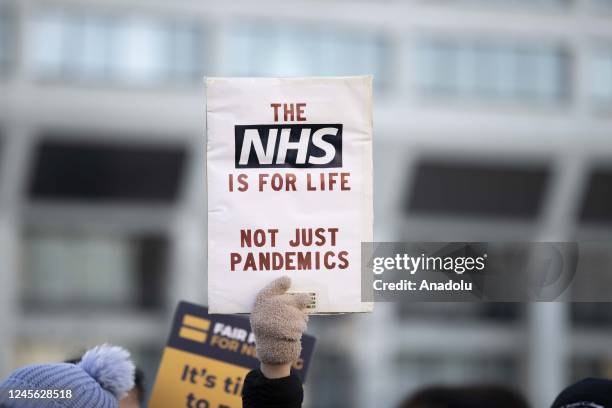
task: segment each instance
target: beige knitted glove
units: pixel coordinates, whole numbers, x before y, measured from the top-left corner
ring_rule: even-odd
[[[301,341],[302,334],[306,329],[308,317],[305,311],[307,306],[310,302],[309,294],[285,294],[291,285],[291,281],[289,277],[284,276],[273,281],[258,293],[250,318],[251,326],[255,336],[256,351],[258,359],[264,364],[279,364],[292,363],[298,359],[301,352]]]

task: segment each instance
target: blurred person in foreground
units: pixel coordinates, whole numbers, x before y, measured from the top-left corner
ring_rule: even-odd
[[[119,401],[119,408],[140,408],[144,406],[144,401],[146,392],[145,387],[145,377],[143,371],[137,367],[135,367],[134,376],[134,387],[128,391],[127,396]],[[79,358],[77,359],[71,359],[64,362],[72,364],[77,364],[82,360]]]
[[[550,408],[612,408],[612,381],[605,379],[587,378],[569,386],[559,394]]]
[[[19,368],[7,377],[0,385],[0,408],[85,408],[119,408],[119,400],[126,397],[128,393],[134,386],[134,374],[135,368],[127,351],[119,347],[107,345],[102,345],[93,348],[86,352],[77,364],[64,363],[44,364],[37,364]],[[25,396],[15,397],[21,391],[25,391]],[[34,392],[40,393],[37,397]]]
[[[418,391],[402,403],[399,408],[489,408],[493,407],[498,408],[528,408],[529,406],[523,396],[513,390],[503,386],[495,385],[469,385],[465,386],[434,386]]]
[[[144,374],[140,368],[136,367],[134,378],[134,387],[130,390],[125,398],[120,400],[119,408],[140,408],[145,406],[144,403],[146,391],[145,390],[145,379]]]
[[[272,282],[258,293],[250,318],[251,326],[255,336],[255,342],[257,357],[260,361],[260,367],[249,372],[244,381],[242,397],[243,401],[243,408],[300,408],[303,400],[303,390],[301,382],[295,373],[291,372],[291,366],[299,358],[301,351],[301,337],[307,326],[308,317],[305,311],[311,299],[308,294],[286,294],[292,283],[289,277],[281,277]]]

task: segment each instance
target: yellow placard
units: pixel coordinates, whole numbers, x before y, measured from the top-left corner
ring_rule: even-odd
[[[150,408],[177,408],[181,407],[196,408],[242,408],[241,396],[243,380],[250,369],[167,347],[164,352],[154,390],[151,396]]]
[[[242,408],[241,394],[245,377],[251,369],[259,366],[259,362],[256,358],[255,339],[247,319],[243,317],[223,315],[209,315],[206,307],[186,302],[180,302],[176,311],[167,345],[164,351],[149,403],[149,408]],[[315,340],[312,336],[304,335],[302,339],[302,354],[293,366],[293,372],[304,382]]]

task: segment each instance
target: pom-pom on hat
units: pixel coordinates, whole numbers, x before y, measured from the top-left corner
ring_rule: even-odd
[[[86,352],[78,364],[59,363],[55,364],[41,364],[28,366],[18,369],[14,372],[0,384],[0,408],[23,408],[27,407],[54,408],[60,407],[71,408],[117,408],[119,399],[124,398],[134,385],[134,376],[135,368],[130,358],[130,354],[123,348],[104,344],[91,349]],[[53,398],[57,396],[52,394],[50,398],[26,399],[10,399],[9,390],[22,390],[45,391],[50,390],[65,391],[70,390],[72,398]]]

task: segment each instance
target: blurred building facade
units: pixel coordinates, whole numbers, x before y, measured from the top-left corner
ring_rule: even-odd
[[[98,341],[116,342],[132,349],[152,381],[177,300],[206,303],[206,222],[203,76],[279,76],[375,74],[375,232],[377,240],[464,241],[505,240],[610,240],[612,230],[612,2],[603,0],[541,0],[339,1],[254,2],[17,0],[0,2],[0,376],[19,365],[42,360],[67,358]],[[432,383],[493,381],[511,384],[526,392],[535,407],[545,406],[566,382],[585,375],[612,375],[612,308],[605,304],[379,304],[369,316],[314,317],[309,328],[320,340],[307,391],[307,406],[321,408],[391,406],[416,387]],[[612,254],[591,254],[602,268],[612,269]]]

